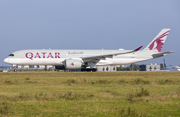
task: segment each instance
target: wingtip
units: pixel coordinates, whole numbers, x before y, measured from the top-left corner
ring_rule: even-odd
[[[133,50],[136,51],[140,50],[143,46],[138,47],[137,49]]]

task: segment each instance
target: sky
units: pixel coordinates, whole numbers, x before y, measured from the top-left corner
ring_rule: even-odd
[[[142,45],[146,47],[159,32],[164,28],[169,28],[171,29],[166,41],[162,49],[162,52],[171,51],[176,51],[176,53],[170,54],[168,56],[139,63],[141,64],[158,63],[158,64],[163,63],[163,58],[165,58],[167,65],[180,65],[180,35],[180,1],[178,0],[28,0],[1,0],[0,3],[0,66],[5,66],[6,65],[3,60],[11,53],[18,50],[31,49],[103,49],[105,50],[112,49],[116,50],[120,48],[128,50],[133,50]]]

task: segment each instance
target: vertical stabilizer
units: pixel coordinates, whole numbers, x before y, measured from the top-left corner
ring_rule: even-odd
[[[144,50],[148,50],[153,51],[160,52],[162,48],[169,33],[170,29],[162,29],[156,37],[148,44]]]

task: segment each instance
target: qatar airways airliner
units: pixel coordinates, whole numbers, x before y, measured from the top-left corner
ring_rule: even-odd
[[[83,69],[83,71],[87,70],[88,69],[92,69],[96,67],[94,66],[111,65],[121,65],[130,64],[134,63],[148,60],[160,57],[165,56],[170,53],[173,53],[174,51],[165,52],[161,52],[161,50],[169,33],[170,29],[162,29],[159,33],[143,50],[139,51],[142,47],[142,46],[134,50],[122,50],[124,49],[116,50],[44,50],[46,49],[38,50],[37,49],[31,50],[24,50],[16,51],[12,53],[6,58],[5,57],[4,62],[8,64],[12,64],[13,66],[20,65],[54,65],[56,69]]]

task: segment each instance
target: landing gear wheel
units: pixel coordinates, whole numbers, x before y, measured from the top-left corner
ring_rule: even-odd
[[[89,68],[84,68],[82,69],[81,70],[81,71],[86,72],[96,72],[97,71],[96,68],[91,69]]]
[[[96,68],[93,68],[92,71],[95,72],[97,71]]]
[[[81,69],[82,72],[86,71],[86,69],[82,68],[84,69]]]

